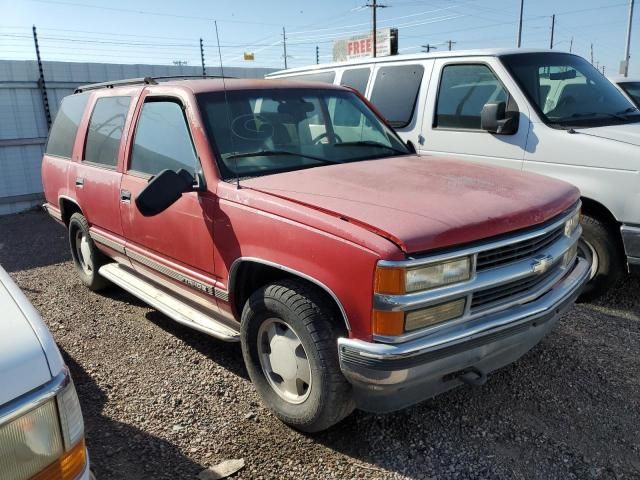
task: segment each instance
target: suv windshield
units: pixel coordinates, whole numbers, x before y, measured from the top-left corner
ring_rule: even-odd
[[[411,153],[396,134],[377,118],[375,114],[354,93],[337,90],[319,90],[293,88],[273,90],[228,90],[226,100],[223,92],[213,92],[198,95],[198,101],[205,123],[207,133],[217,152],[219,168],[224,179],[257,176],[333,164],[388,157]]]
[[[619,85],[632,99],[635,102],[636,106],[640,107],[640,82],[620,82]]]
[[[640,121],[638,111],[620,91],[584,58],[572,54],[552,53],[526,53],[500,56],[501,60],[514,77],[531,102],[548,124],[560,127],[591,127],[635,122]]]

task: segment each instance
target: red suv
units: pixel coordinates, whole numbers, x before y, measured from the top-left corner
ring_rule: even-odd
[[[489,373],[519,358],[540,340],[575,299],[589,274],[590,260],[576,256],[576,246],[581,233],[579,191],[568,184],[537,175],[433,157],[417,157],[357,92],[324,84],[224,79],[164,80],[147,78],[81,87],[63,101],[51,131],[42,165],[47,212],[68,227],[72,256],[81,280],[94,291],[111,281],[177,321],[225,341],[240,341],[248,372],[262,400],[285,422],[306,432],[326,429],[357,408],[381,413],[402,408],[462,384],[484,384]]]

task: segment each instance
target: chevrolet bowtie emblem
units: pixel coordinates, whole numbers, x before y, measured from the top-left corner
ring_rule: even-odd
[[[547,271],[553,262],[553,257],[549,255],[540,255],[535,257],[534,257],[533,261],[531,265],[531,269],[533,273],[541,274]]]

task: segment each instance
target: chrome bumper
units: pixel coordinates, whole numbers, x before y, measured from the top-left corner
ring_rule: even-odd
[[[490,314],[463,324],[458,324],[425,337],[399,344],[372,343],[355,339],[341,338],[338,342],[341,369],[354,388],[355,397],[358,408],[374,412],[387,412],[397,410],[419,402],[462,384],[460,375],[471,370],[485,375],[516,360],[538,343],[552,328],[561,314],[571,307],[589,276],[591,259],[578,258],[573,269],[548,292],[537,300],[498,313]]]
[[[640,226],[623,225],[621,228],[621,233],[623,240],[625,251],[630,269],[640,270]]]

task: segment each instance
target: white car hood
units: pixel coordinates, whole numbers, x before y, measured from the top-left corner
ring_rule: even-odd
[[[601,127],[576,129],[574,129],[582,134],[625,143],[637,146],[640,146],[640,122],[622,125],[613,125]]]
[[[21,291],[12,281],[6,272],[0,266],[0,406],[42,385],[50,380],[62,370],[64,363],[54,341],[39,315]]]

